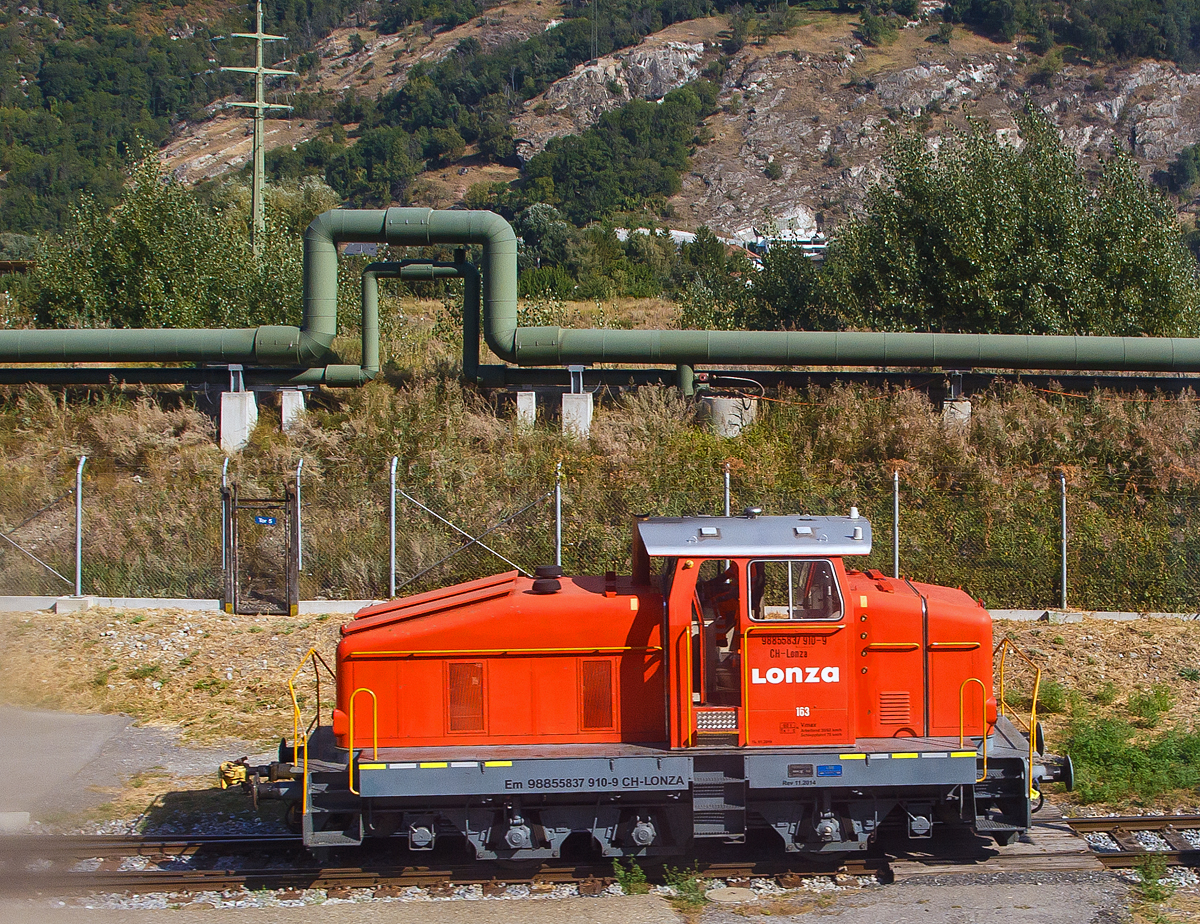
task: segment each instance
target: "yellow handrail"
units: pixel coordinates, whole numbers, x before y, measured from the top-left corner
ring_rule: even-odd
[[[336,676],[315,647],[311,647],[288,679],[288,687],[293,707],[293,762],[301,747],[300,736],[301,712],[295,687],[295,680],[303,669],[311,662],[316,682],[316,715],[314,721],[306,728],[303,745],[302,816],[307,813],[308,777],[308,741],[312,729],[320,724],[321,695],[320,678],[320,666],[332,677]]]
[[[1022,651],[1009,639],[1005,637],[995,649],[993,656],[1000,655],[999,673],[999,690],[998,707],[1001,715],[1010,716],[1024,725],[1029,744],[1028,763],[1030,770],[1030,781],[1029,792],[1030,798],[1037,798],[1038,794],[1032,784],[1032,770],[1034,763],[1034,755],[1037,721],[1036,716],[1042,669],[1026,654]],[[1031,697],[1031,703],[1028,723],[1007,704],[1005,698],[1005,687],[1007,656],[1009,649],[1034,671],[1034,682]]]
[[[360,693],[367,693],[372,697],[373,707],[372,727],[373,735],[373,750],[372,759],[378,760],[378,702],[376,694],[368,688],[361,687],[353,691],[349,699],[348,716],[349,725],[348,738],[348,757],[349,789],[354,795],[360,795],[359,791],[354,788],[354,765],[355,757],[354,734],[355,730],[354,717],[354,706],[356,698]]]
[[[965,745],[965,690],[968,684],[974,683],[979,686],[981,698],[981,713],[982,731],[981,735],[983,752],[982,756],[983,760],[982,773],[976,780],[977,783],[985,780],[987,776],[988,742],[988,731],[986,709],[987,690],[982,681],[974,677],[968,677],[960,686],[960,748]]]

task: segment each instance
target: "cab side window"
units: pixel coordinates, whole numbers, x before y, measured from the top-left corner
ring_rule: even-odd
[[[749,617],[756,621],[799,620],[839,620],[844,612],[842,599],[832,564],[828,561],[814,560],[757,560],[749,564]]]

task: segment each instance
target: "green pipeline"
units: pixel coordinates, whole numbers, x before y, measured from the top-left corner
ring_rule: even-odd
[[[340,364],[331,347],[337,332],[337,244],[353,242],[373,242],[412,246],[437,244],[482,245],[484,277],[482,292],[484,316],[510,320],[511,330],[500,330],[500,338],[512,343],[516,320],[516,238],[507,222],[491,212],[393,208],[385,210],[333,210],[315,218],[304,234],[304,301],[301,327],[273,325],[247,329],[93,329],[0,331],[0,363],[215,363],[299,368],[282,383],[359,386],[378,374],[379,362],[377,287],[373,306],[364,305],[362,366]],[[397,273],[386,269],[364,280],[364,297],[381,276],[398,275],[408,278],[462,277],[476,304],[467,306],[466,317],[479,319],[479,273],[456,264],[404,264]]]
[[[991,368],[1026,370],[1066,370],[1200,373],[1200,339],[1131,337],[1047,336],[909,333],[577,330],[542,327],[517,329],[514,352],[520,365],[557,365],[587,363],[610,363],[759,365],[937,367],[949,369]]]
[[[1200,339],[988,335],[913,333],[588,330],[517,326],[517,239],[508,223],[492,212],[391,208],[384,210],[333,210],[315,218],[304,234],[303,310],[301,327],[275,326],[228,330],[0,330],[0,363],[134,362],[239,364],[296,368],[287,380],[292,384],[361,385],[379,373],[378,278],[397,275],[407,278],[462,277],[465,283],[464,328],[464,376],[474,381],[486,367],[479,367],[479,329],[491,350],[506,363],[529,367],[603,363],[750,366],[872,366],[1200,373]],[[373,264],[363,278],[362,365],[341,365],[331,349],[337,332],[338,244],[375,242],[402,246],[477,245],[483,250],[479,272],[465,264]]]

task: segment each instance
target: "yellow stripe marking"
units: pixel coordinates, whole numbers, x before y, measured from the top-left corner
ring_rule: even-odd
[[[909,753],[892,753],[891,757],[895,759],[915,759],[919,757],[919,754],[915,752]]]
[[[492,760],[494,761],[484,761],[484,767],[512,767],[512,761]]]
[[[448,764],[445,762],[421,762],[418,766],[422,769],[442,769],[447,768]]]
[[[867,755],[863,754],[840,754],[839,757],[840,760],[865,760]]]
[[[386,769],[386,765],[381,763],[369,763],[365,764],[359,764],[359,770]]]
[[[977,757],[977,751],[956,751],[954,752],[950,752],[950,757]]]

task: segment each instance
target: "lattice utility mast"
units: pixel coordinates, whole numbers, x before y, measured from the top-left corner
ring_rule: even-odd
[[[221,67],[222,71],[249,73],[255,76],[255,102],[235,102],[230,105],[253,110],[253,147],[252,151],[253,173],[252,202],[252,243],[256,254],[260,248],[265,228],[264,191],[265,164],[264,157],[264,132],[265,110],[270,109],[292,110],[291,106],[267,103],[264,98],[264,78],[270,76],[294,76],[296,72],[266,67],[264,63],[264,43],[270,41],[287,41],[287,37],[267,34],[263,31],[262,0],[256,0],[256,33],[234,33],[231,37],[254,39],[256,44],[255,67]]]

